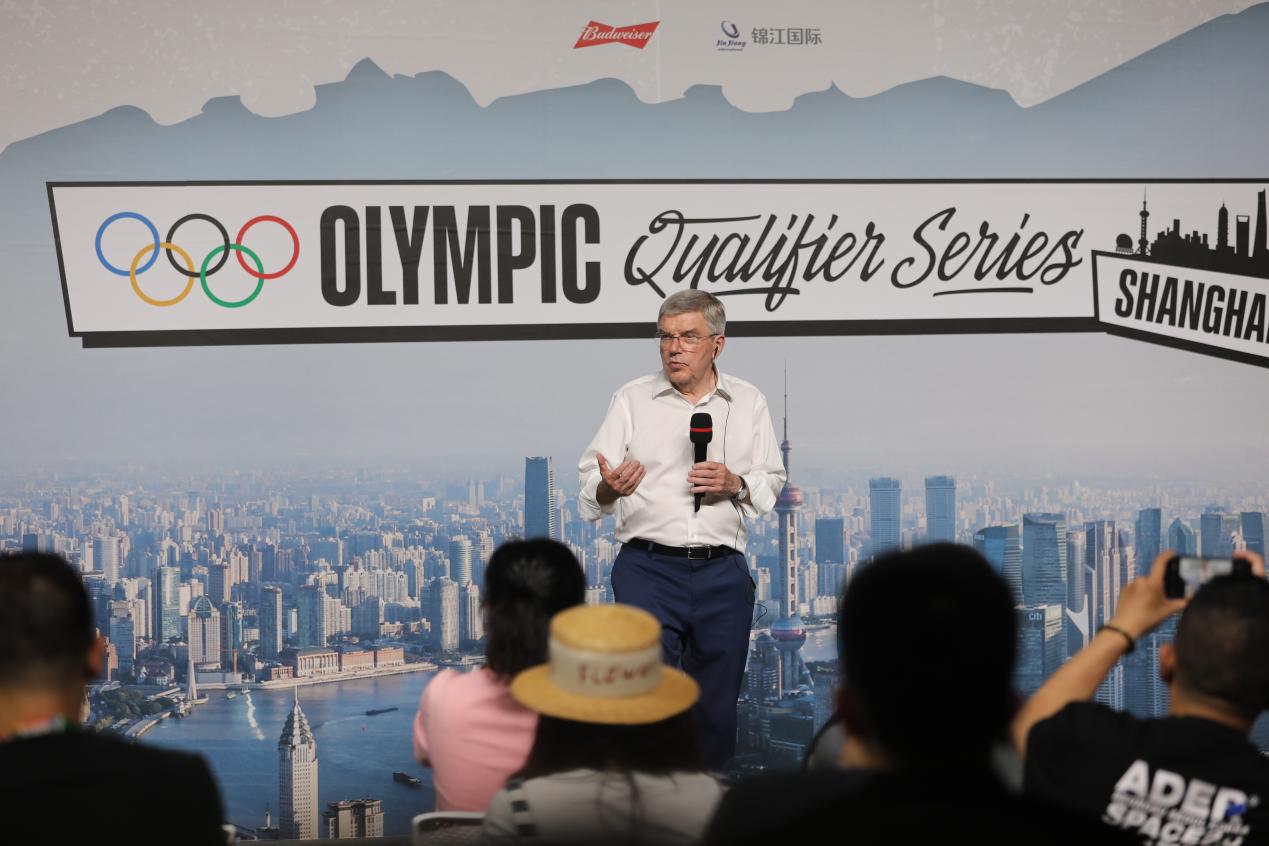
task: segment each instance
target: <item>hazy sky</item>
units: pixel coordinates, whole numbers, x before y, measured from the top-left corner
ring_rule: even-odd
[[[945,79],[920,82],[862,101],[833,91],[804,98],[786,112],[750,115],[733,108],[716,88],[693,88],[684,100],[649,106],[616,81],[508,98],[481,108],[459,83],[437,74],[392,78],[365,66],[346,82],[321,88],[312,111],[271,120],[252,115],[234,100],[213,101],[198,118],[163,128],[135,109],[124,109],[8,147],[0,156],[0,312],[4,317],[0,458],[198,456],[238,463],[278,454],[412,455],[478,473],[519,472],[525,454],[552,454],[566,473],[598,424],[613,389],[658,364],[652,340],[85,350],[67,335],[43,181],[86,179],[432,178],[1114,176],[1239,177],[1269,175],[1269,95],[1261,82],[1269,75],[1269,6],[1257,6],[1235,19],[1220,19],[1045,104],[1024,110],[1002,94]],[[720,364],[764,389],[778,413],[782,363],[789,363],[795,471],[962,472],[967,470],[1261,478],[1269,467],[1269,370],[1100,335],[731,339]]]

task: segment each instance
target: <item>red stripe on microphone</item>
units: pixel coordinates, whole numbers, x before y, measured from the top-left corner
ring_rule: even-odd
[[[700,432],[698,433],[712,432],[712,427],[707,428],[690,428],[690,432]]]

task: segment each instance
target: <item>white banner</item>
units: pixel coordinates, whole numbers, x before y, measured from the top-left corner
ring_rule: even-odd
[[[402,182],[49,184],[70,333],[93,345],[651,336],[661,298],[691,286],[717,294],[726,301],[730,333],[747,335],[1100,330],[1094,298],[1094,251],[1136,256],[1143,262],[1202,260],[1266,282],[1263,192],[1255,182],[1071,181],[664,182],[410,183]]]

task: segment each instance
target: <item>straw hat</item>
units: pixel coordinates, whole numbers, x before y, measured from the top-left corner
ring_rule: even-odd
[[[550,624],[549,663],[518,673],[509,690],[519,703],[539,714],[586,723],[635,725],[659,722],[689,709],[699,699],[699,685],[684,673],[662,664],[661,625],[650,613],[627,605],[576,606],[555,615]]]

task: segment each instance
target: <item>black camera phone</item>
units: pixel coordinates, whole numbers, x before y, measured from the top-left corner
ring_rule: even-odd
[[[1164,580],[1164,588],[1166,597],[1174,599],[1192,597],[1202,585],[1213,578],[1225,575],[1251,575],[1250,563],[1244,559],[1222,559],[1185,556],[1174,556],[1167,562]]]

